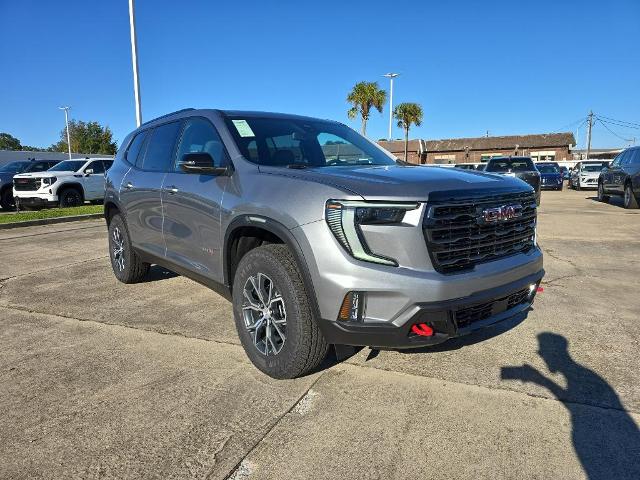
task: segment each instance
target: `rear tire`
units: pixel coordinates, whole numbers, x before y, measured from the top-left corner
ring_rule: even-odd
[[[609,202],[610,197],[604,193],[604,188],[602,183],[600,182],[598,185],[598,189],[597,196],[599,201],[605,203]]]
[[[109,224],[108,230],[109,236],[109,253],[112,267],[114,274],[118,280],[125,284],[138,283],[146,276],[150,268],[150,264],[141,261],[138,255],[132,247],[128,230],[124,221],[120,214],[116,214],[112,218]]]
[[[70,187],[63,190],[59,195],[59,205],[61,208],[65,208],[81,206],[84,202],[82,192],[78,189],[74,187]]]
[[[299,377],[315,370],[326,357],[329,346],[321,333],[309,302],[308,295],[293,255],[287,246],[279,244],[271,244],[255,248],[242,257],[235,274],[233,285],[233,303],[235,323],[240,340],[249,359],[258,369],[273,378],[286,379]]]
[[[627,209],[635,209],[639,208],[638,201],[634,194],[633,189],[630,183],[625,184],[624,197],[624,207]]]

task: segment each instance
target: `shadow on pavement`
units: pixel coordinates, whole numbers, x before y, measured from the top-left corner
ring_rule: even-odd
[[[607,203],[613,206],[618,207],[624,209],[624,204],[623,197],[621,196],[610,196],[609,201],[607,202],[600,202],[597,197],[598,196],[588,196],[590,197],[585,197],[585,199],[590,200],[596,203]]]
[[[591,480],[616,479],[640,479],[640,431],[634,420],[626,411],[614,389],[598,374],[574,361],[569,354],[567,341],[562,335],[546,332],[538,335],[539,347],[538,353],[545,362],[550,372],[562,374],[566,379],[566,389],[528,364],[512,367],[502,367],[501,378],[505,380],[516,380],[532,383],[547,389],[566,407],[571,416],[573,446],[587,476]]]
[[[140,283],[145,283],[158,281],[173,278],[179,275],[165,268],[158,265],[154,265],[150,268],[149,272]]]

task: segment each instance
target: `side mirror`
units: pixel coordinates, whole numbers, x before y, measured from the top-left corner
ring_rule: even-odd
[[[86,172],[84,172],[86,176],[90,175],[94,173],[94,170],[91,168],[89,168],[84,171]]]
[[[183,155],[181,161],[178,163],[181,170],[187,173],[196,173],[212,175],[224,175],[227,171],[227,167],[216,167],[212,156],[206,152],[195,152],[193,153],[188,153]]]

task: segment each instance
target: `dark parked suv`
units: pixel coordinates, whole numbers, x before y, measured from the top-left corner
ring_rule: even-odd
[[[318,368],[331,345],[411,348],[433,345],[497,322],[525,318],[543,275],[542,254],[536,243],[536,204],[534,191],[518,179],[472,171],[407,165],[339,122],[271,113],[187,109],[148,122],[126,137],[106,178],[105,213],[109,234],[109,251],[114,275],[125,284],[142,280],[152,264],[159,264],[202,283],[231,298],[239,338],[250,360],[265,373],[278,378],[296,377]]]
[[[517,157],[494,157],[488,161],[485,171],[489,173],[497,173],[518,178],[529,184],[534,190],[536,194],[536,201],[538,205],[540,204],[541,186],[541,178],[540,173],[530,157]]]
[[[598,179],[598,199],[604,202],[608,201],[611,195],[619,195],[623,196],[625,208],[638,208],[640,200],[640,147],[631,147],[617,155],[611,164],[602,169]]]
[[[20,173],[39,172],[45,171],[59,163],[58,160],[28,160],[24,161],[14,161],[0,167],[0,206],[4,209],[13,209],[15,206],[13,195],[13,176]]]

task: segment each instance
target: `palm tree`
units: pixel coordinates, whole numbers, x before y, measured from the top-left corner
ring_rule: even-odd
[[[377,82],[357,82],[347,97],[347,102],[351,103],[353,107],[348,110],[348,115],[350,119],[354,119],[359,113],[362,121],[361,131],[362,135],[366,135],[366,127],[372,107],[382,113],[383,106],[386,101],[386,91],[379,88]]]
[[[397,127],[404,129],[405,136],[404,157],[404,161],[407,162],[408,150],[408,142],[409,130],[412,124],[419,126],[421,125],[423,117],[423,111],[421,106],[416,103],[401,103],[395,107],[393,114],[397,121]]]

